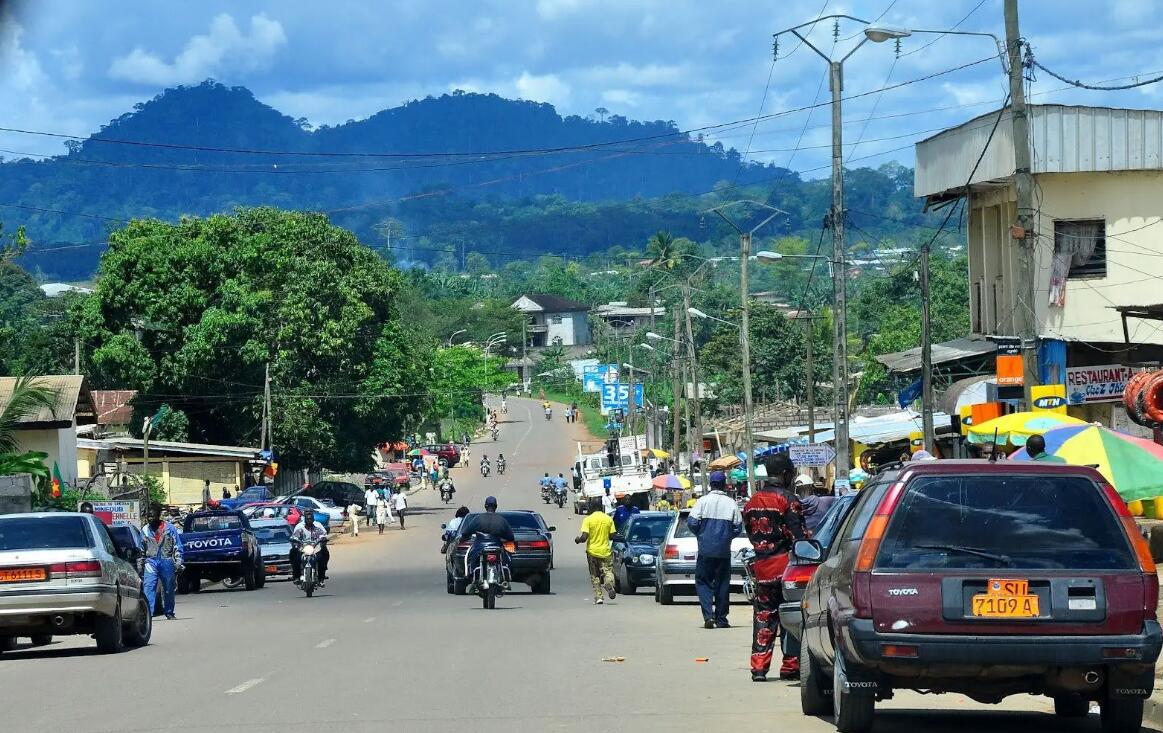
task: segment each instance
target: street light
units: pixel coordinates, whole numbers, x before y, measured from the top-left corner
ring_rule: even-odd
[[[869,25],[864,30],[865,39],[879,43],[908,37],[918,34],[953,35],[989,37],[994,41],[1003,70],[1008,73],[1006,66],[1006,56],[1004,43],[994,33],[952,30],[909,29],[901,27],[886,25]]]
[[[736,328],[741,328],[741,325],[706,313],[696,308],[688,308],[688,312],[693,316],[697,318],[711,320]]]
[[[659,341],[668,341],[674,343],[678,343],[678,340],[668,337],[659,334],[654,332],[648,332],[644,335],[649,339]]]
[[[457,335],[467,332],[467,329],[461,329],[451,334],[447,341],[447,346],[451,348],[453,340]]]
[[[772,264],[777,263],[785,259],[820,259],[827,260],[828,256],[820,255],[794,254],[785,254],[777,252],[764,250],[756,253],[753,258],[757,261],[764,264]]]

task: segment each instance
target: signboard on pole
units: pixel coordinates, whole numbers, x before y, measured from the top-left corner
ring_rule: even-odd
[[[142,523],[140,513],[140,502],[136,500],[119,500],[93,499],[79,502],[78,508],[85,504],[91,505],[93,514],[107,526],[117,526],[132,525],[140,527]]]
[[[629,385],[617,382],[610,384],[603,384],[600,390],[601,400],[602,411],[621,408],[625,409],[629,407]],[[640,383],[634,383],[635,404],[640,408],[644,405],[644,385]]]
[[[1121,365],[1099,365],[1101,366],[1071,367],[1066,368],[1066,396],[1068,404],[1075,405],[1110,402],[1121,400],[1128,380],[1138,369]]]
[[[789,457],[796,466],[825,466],[833,462],[836,456],[836,452],[830,444],[826,443],[795,444],[789,447]]]
[[[637,436],[628,436],[619,438],[619,442],[620,450],[624,453],[631,453],[640,451],[646,449],[646,435],[639,435]]]
[[[1032,411],[1037,412],[1041,411],[1065,414],[1067,404],[1065,386],[1061,384],[1053,384],[1049,385],[1038,385],[1031,387]]]
[[[998,337],[994,339],[997,345],[996,368],[996,382],[998,386],[1022,386],[1024,382],[1023,363],[1020,338]]]
[[[601,392],[603,385],[614,384],[619,383],[619,370],[617,364],[598,364],[584,367],[582,373],[583,391],[588,392]]]

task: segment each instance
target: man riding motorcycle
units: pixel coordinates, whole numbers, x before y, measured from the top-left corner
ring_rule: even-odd
[[[438,485],[439,491],[442,499],[444,499],[446,495],[450,498],[454,495],[456,490],[453,482],[446,474],[440,481]]]
[[[503,454],[498,454],[497,463],[498,471],[501,475],[505,473],[506,465],[506,461]]]
[[[548,472],[546,472],[540,481],[541,495],[543,500],[547,499],[554,484],[553,480],[550,476]]]
[[[480,469],[482,476],[484,476],[491,471],[490,463],[487,455],[483,455],[480,464]]]
[[[304,511],[302,520],[295,528],[291,535],[291,544],[290,559],[293,581],[296,586],[301,585],[301,544],[306,541],[312,541],[318,543],[317,564],[319,579],[318,586],[322,588],[325,583],[330,556],[327,546],[327,530],[314,521],[314,510],[309,508]]]
[[[568,489],[569,482],[564,478],[563,474],[559,472],[558,478],[553,479],[553,484],[555,493],[560,496],[564,496]]]
[[[497,542],[515,542],[515,538],[511,527],[506,519],[501,515],[497,513],[498,503],[496,497],[490,496],[485,499],[485,513],[476,516],[471,528],[474,532],[473,543],[466,556],[466,576],[471,578],[474,570],[477,566],[481,550],[484,544],[490,540]],[[504,563],[508,565],[508,553],[503,551]],[[474,584],[469,586],[469,593],[476,592]]]

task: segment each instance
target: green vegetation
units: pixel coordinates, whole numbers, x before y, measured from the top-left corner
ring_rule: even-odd
[[[21,451],[16,432],[20,422],[43,409],[55,410],[56,392],[38,383],[35,377],[24,376],[17,379],[6,403],[0,411],[0,475],[5,475],[26,473],[31,475],[38,485],[43,487],[50,481],[49,468],[43,463],[48,454],[37,451]]]

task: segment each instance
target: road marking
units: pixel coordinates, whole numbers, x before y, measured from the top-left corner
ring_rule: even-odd
[[[402,601],[397,601],[393,603],[394,608],[395,607],[399,607],[403,605],[404,601],[400,600]]]
[[[265,681],[265,678],[253,678],[242,683],[226,691],[225,694],[230,695],[243,693],[261,683]]]
[[[374,622],[376,617],[369,617],[365,619],[364,618],[363,623],[370,623]]]
[[[527,418],[526,422],[527,428],[515,447],[511,455],[514,457],[519,456],[521,447],[531,432],[533,426],[532,411],[527,407],[525,407]]]
[[[316,648],[321,649],[326,648],[333,644],[337,640],[333,638],[327,639],[322,641],[316,645]]]

